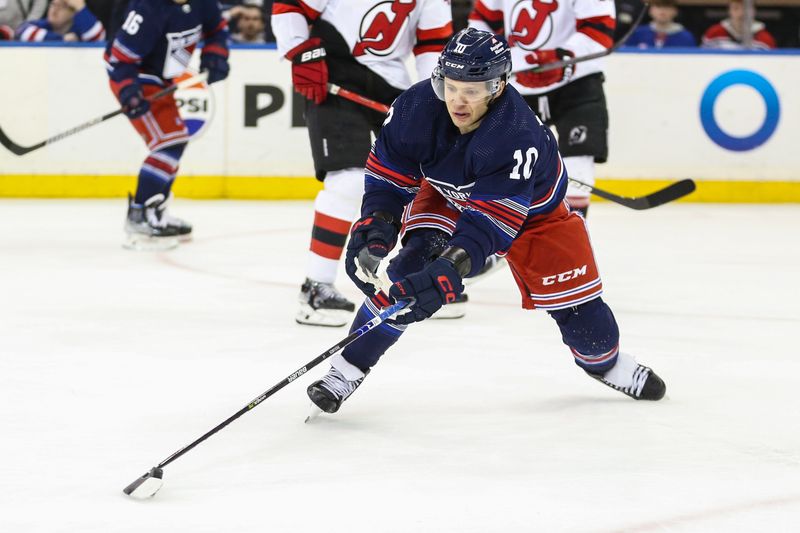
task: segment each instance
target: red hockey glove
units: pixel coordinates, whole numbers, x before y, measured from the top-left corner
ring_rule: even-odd
[[[286,53],[286,58],[292,61],[292,80],[295,90],[306,98],[318,104],[322,103],[327,97],[328,69],[325,59],[326,51],[319,38],[310,38]]]
[[[407,312],[396,316],[394,321],[401,324],[407,324],[424,320],[430,317],[444,305],[453,302],[464,289],[462,279],[451,260],[440,257],[431,263],[422,271],[409,275],[405,278],[393,284],[390,290],[390,296],[397,301],[406,300],[410,301]]]
[[[10,26],[4,25],[0,25],[0,40],[9,40],[9,41],[14,39],[14,30]]]
[[[567,81],[573,76],[575,65],[569,65],[541,72],[521,71],[516,73],[516,79],[521,85],[531,88],[540,88],[549,86],[562,81]],[[560,48],[559,49],[539,50],[525,56],[525,60],[532,68],[574,57],[574,53]]]

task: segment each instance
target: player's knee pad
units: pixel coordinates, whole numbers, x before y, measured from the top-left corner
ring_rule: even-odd
[[[564,164],[570,177],[592,186],[595,184],[595,165],[593,156],[572,156],[563,158]],[[583,207],[589,203],[590,193],[588,189],[570,180],[566,195],[569,202],[572,207],[579,208]]]
[[[407,233],[404,237],[404,243],[398,254],[388,263],[387,272],[390,279],[394,282],[404,278],[409,274],[421,271],[427,264],[440,255],[449,239],[448,235],[444,231],[428,228],[422,228]]]
[[[612,311],[600,297],[578,306],[548,312],[559,325],[563,341],[571,350],[577,365],[591,373],[602,374],[614,366],[617,357],[619,341],[619,330]]]
[[[397,341],[408,326],[387,322],[383,322],[368,334],[361,337],[346,347],[342,353],[343,357],[350,363],[364,371],[375,365],[383,354]],[[351,333],[378,315],[380,310],[371,300],[367,299],[357,312],[356,317],[350,329]]]
[[[318,193],[315,202],[315,210],[341,220],[353,220],[356,216],[364,193],[364,169],[349,168],[344,170],[328,172],[325,177],[323,190]]]

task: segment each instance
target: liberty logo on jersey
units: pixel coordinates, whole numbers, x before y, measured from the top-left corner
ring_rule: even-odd
[[[583,265],[582,267],[573,269],[556,275],[548,276],[542,278],[542,285],[552,285],[556,283],[561,283],[586,275],[587,265]]]
[[[447,182],[434,179],[427,175],[423,175],[429,184],[435,188],[445,198],[454,202],[453,204],[459,211],[463,210],[463,205],[470,197],[471,191],[475,184],[474,182],[459,186],[456,186]]]
[[[410,15],[416,6],[416,0],[392,0],[377,4],[364,15],[361,22],[359,32],[359,41],[354,45],[353,53],[355,57],[366,55],[367,53],[378,56],[386,56],[391,54],[396,48],[399,43],[397,37],[409,22]]]
[[[510,46],[517,46],[526,50],[534,50],[538,49],[547,43],[552,35],[554,28],[551,14],[559,8],[558,0],[545,1],[541,0],[521,0],[513,6],[511,15],[512,27],[508,40]]]
[[[176,91],[175,98],[181,118],[183,119],[191,138],[195,139],[205,131],[213,116],[214,107],[213,94],[210,90],[207,82],[201,82]],[[194,72],[186,71],[175,79],[175,83],[188,79],[197,74]]]

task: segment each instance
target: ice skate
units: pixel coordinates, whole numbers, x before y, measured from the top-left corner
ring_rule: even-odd
[[[587,372],[588,375],[604,384],[637,400],[648,400],[657,401],[664,397],[666,390],[665,382],[650,368],[637,363],[630,355],[620,352],[615,366],[604,374],[600,375]]]
[[[468,299],[468,295],[463,293],[456,295],[456,298],[453,302],[443,306],[430,317],[433,319],[457,319],[465,316]]]
[[[164,210],[161,206],[165,202],[165,198],[161,193],[150,198],[143,204],[135,204],[131,195],[129,193],[129,202],[126,220],[124,228],[127,236],[123,246],[128,249],[137,250],[166,250],[174,248],[178,245],[181,229],[174,224],[170,225],[164,216]]]
[[[335,327],[343,326],[349,323],[351,319],[351,313],[355,311],[355,304],[347,299],[330,283],[323,283],[311,280],[307,278],[301,287],[299,298],[300,308],[296,316],[296,322],[302,324]]]
[[[178,240],[181,242],[188,242],[192,240],[192,233],[193,229],[192,225],[184,220],[173,216],[168,213],[167,210],[173,198],[173,194],[171,192],[166,199],[157,206],[160,215],[160,219],[169,227],[174,229],[178,235]]]
[[[463,283],[466,285],[471,285],[487,278],[488,276],[497,272],[507,265],[504,258],[493,254],[486,258],[486,260],[484,265],[478,273],[471,277],[463,279]]]
[[[346,377],[336,366],[337,362],[345,360],[339,355],[334,361],[329,371],[322,379],[311,384],[307,389],[307,393],[313,404],[320,410],[326,413],[336,413],[344,401],[360,386],[367,374],[345,361],[345,366],[349,367],[346,371],[350,374]],[[308,421],[316,417],[313,411],[307,420]],[[356,378],[351,381],[348,377]]]

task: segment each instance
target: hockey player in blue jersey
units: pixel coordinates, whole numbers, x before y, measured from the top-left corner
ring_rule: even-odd
[[[361,219],[354,224],[346,254],[346,271],[367,297],[356,316],[352,330],[371,320],[390,299],[409,301],[407,310],[334,355],[329,373],[308,387],[308,396],[319,409],[332,414],[357,389],[373,366],[411,323],[429,318],[463,291],[463,278],[474,276],[491,253],[505,254],[522,296],[522,308],[545,310],[554,318],[577,365],[593,378],[636,399],[659,400],[665,395],[665,383],[649,368],[639,364],[629,355],[619,351],[619,332],[612,312],[601,297],[602,285],[583,218],[569,210],[564,200],[568,177],[554,136],[536,117],[519,93],[505,81],[511,69],[511,55],[502,37],[471,28],[457,33],[448,43],[431,78],[413,86],[394,101],[367,162]],[[403,245],[386,270],[393,283],[388,297],[378,289],[375,274],[382,259],[393,249],[399,237]],[[416,216],[428,216],[432,225],[402,235],[400,222],[404,209]],[[444,249],[438,256],[429,254],[445,242]]]
[[[220,81],[228,76],[228,29],[216,0],[131,0],[123,17],[124,22],[107,48],[105,57],[111,88],[134,127],[144,140],[149,152],[140,170],[136,194],[130,199],[125,229],[128,236],[127,246],[133,248],[162,248],[174,246],[178,239],[184,240],[191,236],[192,227],[184,221],[168,215],[166,211],[181,157],[189,139],[188,131],[180,116],[173,94],[152,101],[148,99],[157,92],[173,84],[173,79],[183,74],[198,43],[203,40],[200,68],[209,72],[208,83]]]

